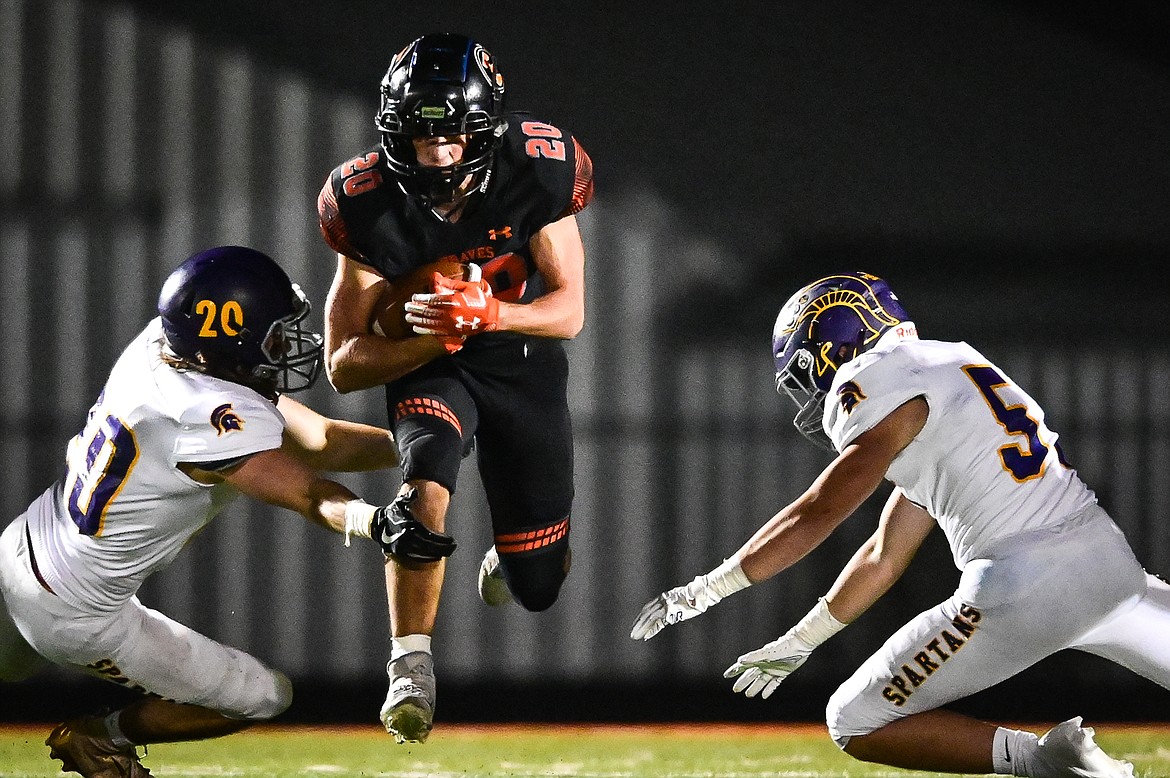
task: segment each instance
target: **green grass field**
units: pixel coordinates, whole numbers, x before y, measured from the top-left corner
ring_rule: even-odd
[[[477,727],[448,725],[439,727],[426,745],[399,745],[375,728],[260,728],[211,742],[153,745],[143,763],[156,775],[195,778],[319,778],[333,776],[365,776],[371,778],[446,778],[568,776],[587,778],[816,778],[827,776],[921,778],[930,774],[864,765],[840,753],[819,727],[690,725],[670,726]],[[1112,754],[1133,761],[1140,777],[1170,776],[1170,729],[1153,727],[1100,726],[1097,741]],[[48,778],[60,774],[58,762],[48,760],[48,749],[42,743],[50,727],[0,728],[0,776],[7,778]]]

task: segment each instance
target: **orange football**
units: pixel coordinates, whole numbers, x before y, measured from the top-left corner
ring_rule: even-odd
[[[437,272],[447,277],[467,280],[469,275],[469,265],[452,260],[439,260],[418,268],[407,274],[385,284],[381,296],[375,306],[369,329],[372,333],[396,340],[416,336],[410,325],[406,323],[404,305],[415,294],[434,292],[433,275]]]

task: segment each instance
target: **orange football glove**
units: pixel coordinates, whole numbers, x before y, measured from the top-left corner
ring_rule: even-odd
[[[464,281],[447,277],[436,272],[434,279],[436,292],[432,294],[416,294],[405,304],[406,320],[412,327],[415,333],[433,335],[443,338],[458,338],[494,330],[498,327],[499,303],[492,295],[492,290],[486,281]]]
[[[442,336],[438,338],[446,350],[448,354],[453,354],[462,348],[465,340],[465,336],[451,337]]]

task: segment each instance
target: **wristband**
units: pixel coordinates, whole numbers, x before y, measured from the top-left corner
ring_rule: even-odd
[[[371,525],[377,508],[361,499],[355,499],[345,502],[345,514],[344,543],[345,547],[350,547],[350,538],[354,535],[365,538],[371,538]]]
[[[724,560],[722,564],[709,572],[705,577],[707,586],[720,600],[753,584],[743,571],[738,559],[733,557]]]
[[[812,647],[818,646],[844,628],[846,624],[836,619],[829,610],[826,599],[822,596],[813,608],[788,633]]]

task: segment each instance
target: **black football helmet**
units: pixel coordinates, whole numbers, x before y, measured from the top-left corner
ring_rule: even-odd
[[[777,391],[790,397],[799,408],[793,424],[806,437],[823,447],[829,446],[822,427],[825,397],[830,390],[837,371],[844,364],[872,348],[883,334],[895,326],[913,327],[910,317],[884,279],[864,272],[848,272],[819,279],[796,291],[780,310],[773,329],[772,346],[775,363]]]
[[[477,42],[459,34],[439,33],[420,36],[394,57],[381,84],[381,100],[376,122],[388,166],[405,193],[422,199],[425,205],[452,201],[468,175],[475,175],[474,183],[478,186],[489,171],[507,125],[504,119],[504,80],[491,54]],[[437,168],[420,166],[412,140],[417,137],[467,135],[468,139],[462,160],[456,164]]]
[[[301,327],[312,307],[302,291],[273,259],[254,249],[237,246],[221,246],[202,251],[186,259],[164,282],[157,306],[170,353],[191,368],[250,387],[269,397],[306,389],[315,382],[322,368],[323,336]]]

